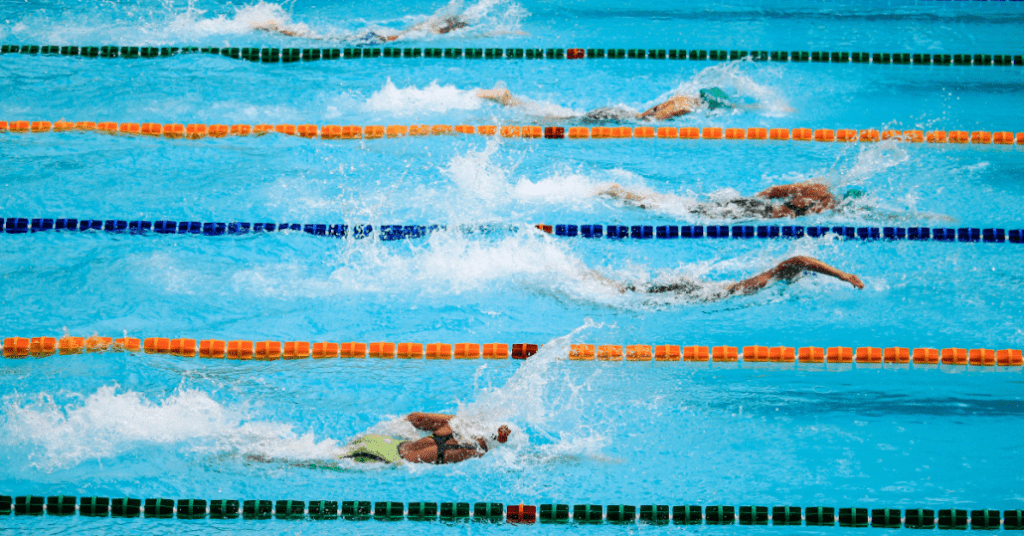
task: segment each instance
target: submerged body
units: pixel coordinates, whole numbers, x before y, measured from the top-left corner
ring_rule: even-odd
[[[322,41],[348,41],[358,46],[377,45],[395,41],[409,33],[429,29],[431,32],[442,35],[470,25],[458,16],[449,16],[440,21],[429,20],[394,34],[382,34],[372,31],[368,31],[355,37],[347,36],[323,36],[303,30],[291,29],[281,26],[277,21],[271,20],[255,23],[251,26],[255,30],[291,37],[297,37]]]
[[[641,113],[622,107],[605,107],[596,109],[586,113],[579,120],[584,123],[602,123],[632,121],[649,119],[664,120],[690,113],[701,106],[705,106],[710,110],[735,107],[724,91],[716,87],[700,89],[698,95],[675,96]],[[475,92],[476,97],[511,107],[522,106],[524,102],[512,95],[508,89],[480,89]]]
[[[793,218],[835,209],[839,206],[839,200],[832,194],[827,185],[812,181],[803,182],[769,187],[751,197],[733,199],[723,202],[701,203],[691,210],[695,214],[708,217],[760,218],[764,219]],[[645,194],[625,189],[614,183],[612,186],[599,191],[597,195],[619,199],[629,205],[644,209],[658,201],[661,196],[656,194]]]
[[[471,438],[472,442],[462,443],[457,440],[449,422],[454,415],[423,413],[410,413],[406,418],[417,429],[431,432],[429,436],[416,440],[406,440],[379,434],[366,434],[350,442],[343,457],[362,463],[400,463],[404,462],[417,463],[451,464],[482,456],[488,452],[487,440],[480,438]],[[494,438],[500,443],[505,443],[510,433],[509,427],[502,425]]]

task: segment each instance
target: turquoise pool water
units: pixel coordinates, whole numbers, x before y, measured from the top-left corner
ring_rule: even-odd
[[[694,203],[752,195],[768,186],[818,178],[839,192],[856,185],[868,194],[834,211],[781,224],[1019,228],[1021,153],[1016,146],[784,143],[645,140],[507,140],[475,136],[322,141],[276,135],[191,141],[72,132],[0,136],[0,217],[444,225],[454,230],[413,241],[343,240],[292,233],[213,237],[51,232],[0,236],[3,246],[0,337],[77,335],[273,340],[546,344],[529,361],[349,361],[232,362],[112,353],[0,362],[0,494],[132,497],[603,504],[707,504],[1012,509],[1021,505],[1020,368],[567,362],[569,343],[1021,348],[1021,244],[801,240],[590,240],[553,237],[530,229],[531,223],[725,225],[734,221],[691,213]],[[636,60],[509,60],[367,59],[268,65],[205,55],[129,60],[0,54],[0,120],[258,124],[573,124],[588,110],[609,106],[642,111],[672,95],[718,85],[746,108],[697,113],[653,126],[689,126],[1020,131],[1021,68]],[[31,2],[3,4],[0,43],[70,45],[343,47],[367,31],[390,32],[458,12],[472,24],[447,35],[407,34],[395,46],[692,48],[1010,54],[1023,25],[1021,2],[737,2],[683,6],[586,2],[316,3],[289,4]],[[365,466],[331,461],[349,439],[370,429],[408,434],[397,422],[410,411],[457,412],[467,432],[510,423],[514,439],[483,458],[452,466]],[[420,523],[116,519],[11,516],[0,521],[0,530],[14,532],[444,532],[452,526]],[[752,295],[708,304],[681,296],[623,293],[587,274],[640,286],[683,278],[735,282],[792,255],[811,255],[861,277],[865,290],[814,275]],[[501,83],[527,104],[507,109],[476,99],[472,91]],[[646,210],[595,194],[615,183],[656,197]],[[560,532],[576,528],[459,525],[463,532]],[[268,20],[318,39],[255,33],[250,25]],[[487,223],[521,229],[488,234],[457,233],[456,226]],[[828,533],[855,529],[773,527],[768,530]],[[700,527],[704,532],[758,531],[757,527]],[[631,528],[645,533],[681,530],[671,525]]]

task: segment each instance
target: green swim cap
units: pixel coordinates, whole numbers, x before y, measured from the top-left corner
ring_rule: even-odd
[[[707,103],[709,110],[714,110],[720,108],[727,108],[732,107],[729,97],[724,91],[717,87],[713,87],[700,90],[700,99],[706,103]]]
[[[857,199],[865,196],[867,192],[865,190],[857,188],[850,188],[844,193],[843,199]]]

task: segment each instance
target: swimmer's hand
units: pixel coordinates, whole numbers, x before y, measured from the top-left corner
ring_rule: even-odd
[[[844,273],[844,275],[839,277],[840,279],[849,283],[853,286],[859,290],[862,290],[865,286],[858,276],[852,274]]]

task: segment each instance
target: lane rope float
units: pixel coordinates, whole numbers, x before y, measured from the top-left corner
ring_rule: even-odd
[[[876,227],[841,226],[713,225],[663,225],[535,224],[534,228],[559,237],[598,239],[701,239],[705,238],[766,239],[836,238],[844,240],[929,241],[969,243],[1024,243],[1024,229],[984,228]],[[146,220],[0,217],[0,233],[16,235],[50,232],[90,233],[95,232],[138,235],[161,235],[236,236],[250,234],[280,233],[361,240],[375,238],[382,241],[406,240],[428,238],[430,234],[449,230],[448,226],[439,224],[427,225],[317,224],[242,222],[200,222],[196,221]],[[450,230],[471,234],[488,234],[523,231],[523,225],[453,225]]]
[[[88,353],[119,352],[174,355],[180,357],[264,361],[337,358],[416,359],[426,360],[527,359],[539,351],[541,345],[524,343],[507,344],[503,343],[436,343],[346,342],[267,341],[172,338],[146,338],[76,337],[67,335],[58,339],[54,337],[9,337],[3,339],[2,351],[5,358],[14,359]],[[572,344],[567,357],[571,361],[690,362],[768,362],[775,363],[945,365],[981,367],[1024,365],[1021,350],[1015,349],[918,348],[892,347],[829,347],[707,346],[651,345],[647,344],[615,345]]]
[[[889,140],[911,143],[989,145],[1024,145],[1024,132],[943,130],[848,129],[683,127],[622,126],[608,127],[573,127],[526,125],[387,125],[359,125],[265,124],[249,125],[107,122],[79,121],[16,121],[0,121],[0,133],[96,132],[129,136],[145,136],[195,140],[207,138],[241,137],[279,134],[321,140],[395,138],[399,137],[474,134],[507,138],[544,139],[621,139],[633,138],[650,139],[811,141],[825,143],[872,143]]]
[[[523,524],[544,523],[608,524],[749,525],[855,527],[981,530],[1024,530],[1024,510],[900,508],[812,507],[787,506],[673,505],[655,504],[639,505],[562,504],[518,505],[493,502],[408,502],[342,500],[269,500],[130,498],[55,496],[0,496],[0,516],[74,516],[93,517],[179,519],[329,519],[395,521],[399,520],[444,522],[465,521]]]
[[[0,46],[0,54],[53,55],[95,58],[122,58],[129,59],[170,57],[186,54],[205,54],[262,63],[291,63],[343,59],[391,58],[498,59],[569,59],[641,59],[664,60],[723,61],[749,60],[768,62],[910,65],[969,66],[1023,66],[1024,62],[1022,55],[993,54],[967,54],[897,53],[834,51],[788,51],[697,49],[639,49],[567,48],[464,48],[374,47],[324,48],[202,47],[87,46],[23,45],[8,44]]]

